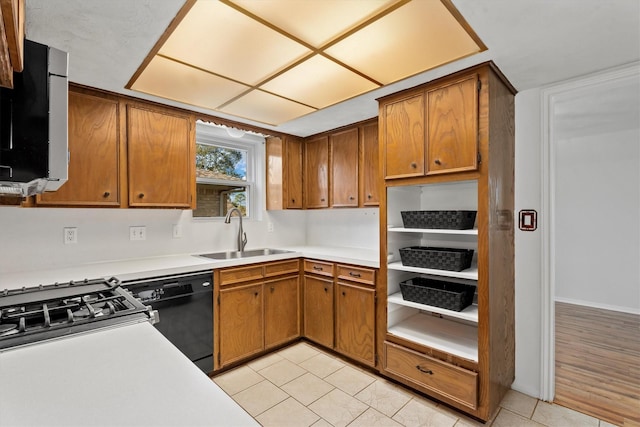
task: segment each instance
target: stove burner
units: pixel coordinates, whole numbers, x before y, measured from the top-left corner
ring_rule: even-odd
[[[18,325],[14,324],[0,324],[0,336],[5,336],[12,335],[18,333]]]
[[[91,306],[87,306],[75,311],[72,313],[74,317],[81,318],[95,317],[99,316],[103,314],[103,310],[99,308],[98,309],[88,308]]]

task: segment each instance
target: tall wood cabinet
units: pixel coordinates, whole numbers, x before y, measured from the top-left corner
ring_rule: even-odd
[[[381,259],[379,297],[377,316],[382,326],[378,328],[378,351],[382,357],[380,373],[428,394],[483,420],[489,420],[512,383],[515,374],[514,327],[514,89],[492,63],[485,63],[412,89],[380,99],[380,136],[383,148],[380,158],[386,180],[380,203],[380,249]],[[473,304],[460,312],[404,300],[399,284],[416,276],[472,285],[476,290]],[[471,267],[460,272],[404,266],[399,256],[399,249],[412,246],[448,247],[473,249],[475,254]],[[407,229],[403,225],[401,212],[416,210],[477,210],[476,225],[472,230]],[[389,263],[388,254],[394,259]]]

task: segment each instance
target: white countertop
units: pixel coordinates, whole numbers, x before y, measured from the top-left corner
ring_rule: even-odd
[[[189,254],[162,256],[93,263],[56,269],[37,270],[5,274],[0,274],[0,290],[51,284],[57,282],[79,281],[86,278],[91,279],[114,276],[121,280],[131,280],[150,277],[207,270],[232,266],[302,257],[378,268],[379,264],[378,251],[369,249],[319,246],[279,247],[293,252],[290,253],[251,257],[242,259],[214,260]]]
[[[0,352],[0,427],[17,426],[242,426],[255,426],[259,424],[167,340],[148,321],[86,333]]]

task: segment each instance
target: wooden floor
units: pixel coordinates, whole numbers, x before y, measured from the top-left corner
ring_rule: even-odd
[[[555,332],[556,336],[556,356],[555,398],[554,403],[568,407],[620,426],[640,426],[640,316],[636,315],[556,302]]]

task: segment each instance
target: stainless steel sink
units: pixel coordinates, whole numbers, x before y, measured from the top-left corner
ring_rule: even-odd
[[[279,254],[287,253],[291,253],[292,251],[276,249],[268,248],[263,248],[261,249],[257,249],[242,251],[228,251],[218,252],[206,254],[202,254],[196,255],[203,257],[220,260],[235,259]]]

